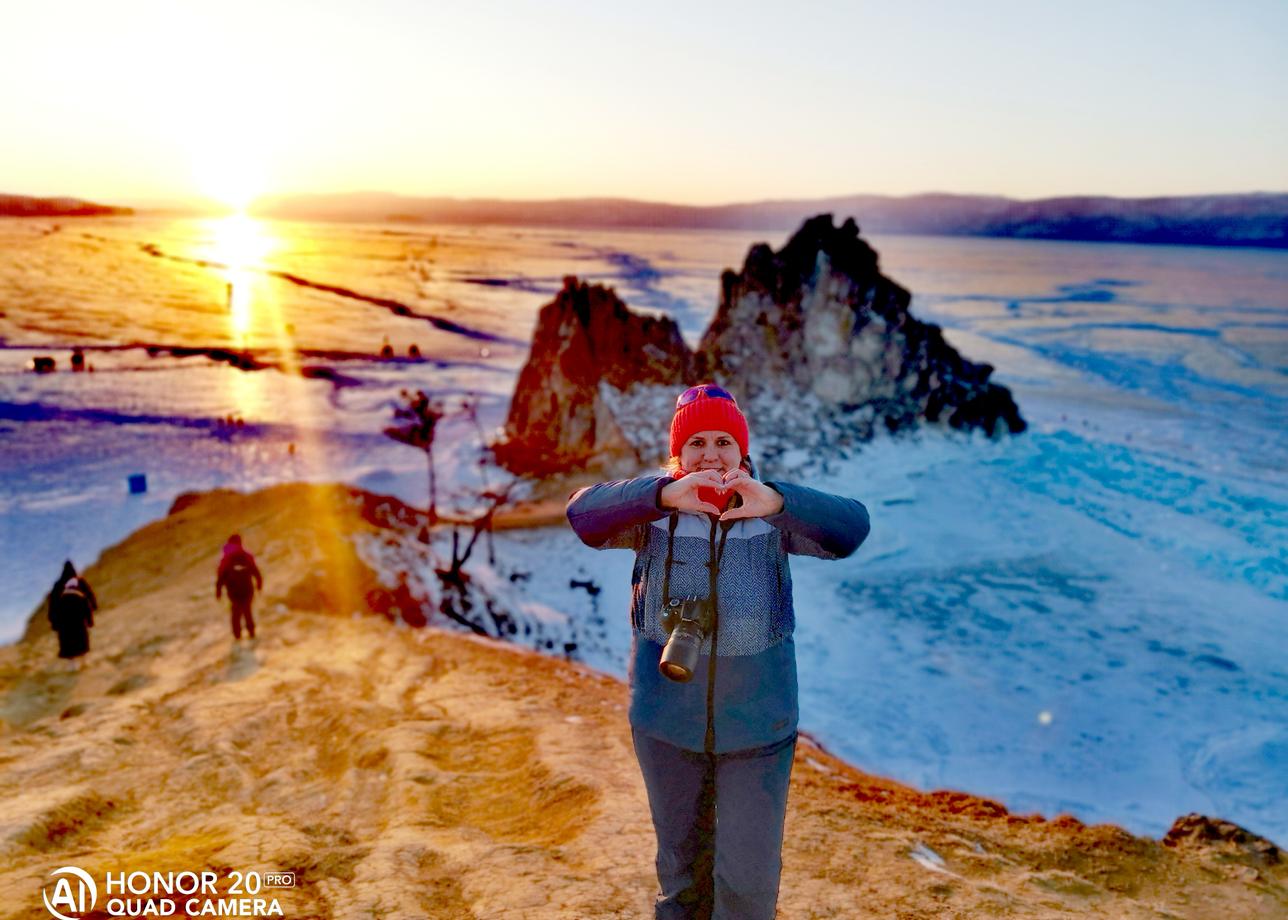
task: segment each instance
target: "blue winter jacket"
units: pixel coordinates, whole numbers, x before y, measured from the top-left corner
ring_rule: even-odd
[[[776,515],[720,523],[707,514],[669,511],[660,506],[661,489],[674,480],[664,474],[596,484],[576,492],[568,501],[567,518],[581,540],[592,548],[634,548],[631,613],[632,639],[630,724],[641,732],[688,750],[721,753],[767,746],[796,732],[798,716],[792,589],[788,555],[794,553],[833,559],[848,557],[865,540],[870,528],[868,511],[859,501],[788,483],[765,482],[784,497],[784,508]],[[667,636],[659,620],[672,514],[676,517],[669,596],[710,598],[709,563],[717,556],[722,530],[727,530],[717,578],[718,619],[714,683],[710,686],[711,640],[706,639],[692,680],[679,684],[659,674],[658,664]]]

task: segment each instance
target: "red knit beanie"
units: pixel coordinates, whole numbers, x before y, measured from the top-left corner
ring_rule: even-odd
[[[685,405],[678,408],[672,420],[670,432],[670,452],[672,457],[679,457],[684,444],[694,433],[707,430],[725,431],[738,443],[742,457],[749,454],[749,431],[746,419],[733,399],[710,396],[703,393]]]

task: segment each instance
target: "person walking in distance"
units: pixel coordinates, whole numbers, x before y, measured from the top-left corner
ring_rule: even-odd
[[[263,579],[252,554],[243,547],[240,535],[234,533],[223,547],[223,555],[218,568],[216,587],[216,599],[220,598],[222,591],[227,590],[231,611],[231,625],[235,640],[240,640],[243,621],[250,639],[255,639],[255,626],[252,611],[252,603],[255,592],[262,589]]]
[[[94,624],[94,613],[98,606],[96,597],[87,580],[77,573],[71,561],[67,560],[60,576],[50,593],[48,600],[48,616],[51,627],[59,637],[59,657],[68,661],[72,669],[79,670],[90,647],[89,630]]]

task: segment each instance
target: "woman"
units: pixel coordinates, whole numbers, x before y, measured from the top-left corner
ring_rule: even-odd
[[[658,918],[773,918],[777,898],[787,791],[795,744],[798,712],[791,579],[786,556],[793,553],[836,559],[851,555],[869,533],[869,514],[860,502],[787,483],[758,481],[749,454],[749,429],[732,395],[717,385],[691,386],[678,397],[670,433],[671,460],[666,474],[598,484],[576,492],[568,502],[568,520],[583,542],[595,548],[634,548],[630,723],[657,836]],[[670,636],[660,614],[671,602],[688,598],[705,601],[707,621],[691,680],[685,668],[658,668]]]

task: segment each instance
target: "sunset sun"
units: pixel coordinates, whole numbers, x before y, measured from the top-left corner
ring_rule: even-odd
[[[212,144],[194,157],[193,168],[195,185],[202,194],[234,211],[244,211],[254,199],[265,191],[265,170],[261,159],[257,157],[251,140],[235,143]]]

